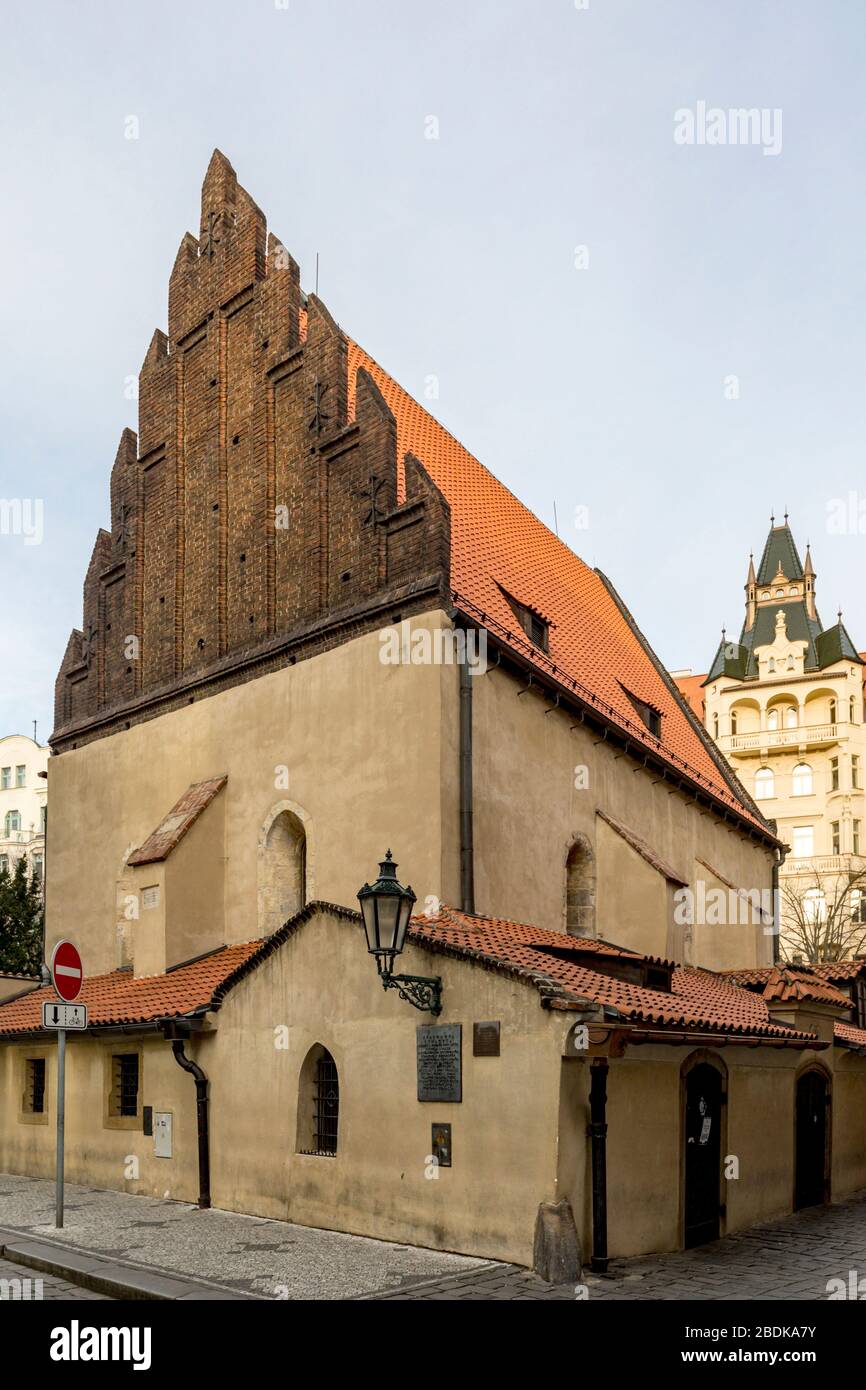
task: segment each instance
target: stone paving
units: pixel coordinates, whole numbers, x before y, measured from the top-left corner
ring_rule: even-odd
[[[22,1300],[47,1301],[93,1300],[106,1301],[105,1296],[84,1289],[57,1277],[41,1273],[31,1268],[0,1258],[0,1301],[18,1301]]]
[[[866,1192],[834,1206],[814,1208],[762,1225],[691,1251],[611,1262],[608,1277],[585,1274],[580,1295],[590,1303],[602,1300],[695,1300],[718,1301],[827,1300],[829,1280],[842,1279],[848,1286],[851,1270],[863,1279],[866,1295]],[[376,1299],[459,1301],[574,1301],[579,1293],[574,1285],[548,1286],[527,1270],[507,1265],[496,1265],[484,1270],[372,1295]]]
[[[417,1284],[421,1280],[490,1269],[488,1261],[217,1210],[204,1211],[185,1203],[66,1184],[66,1219],[62,1232],[54,1227],[54,1186],[53,1181],[0,1173],[0,1226],[146,1268],[206,1281],[266,1299],[352,1299],[371,1292]]]
[[[515,1266],[215,1210],[203,1212],[189,1204],[67,1185],[67,1224],[61,1233],[53,1225],[53,1184],[46,1180],[0,1174],[0,1226],[82,1251],[97,1253],[142,1270],[182,1276],[264,1299],[331,1300],[493,1301],[734,1300],[827,1300],[829,1280],[863,1279],[866,1295],[866,1192],[827,1208],[815,1208],[732,1235],[696,1250],[612,1262],[608,1277],[584,1274],[583,1285],[548,1286],[528,1270]],[[45,1274],[44,1297],[98,1297]],[[0,1261],[0,1277],[35,1278],[37,1272]]]

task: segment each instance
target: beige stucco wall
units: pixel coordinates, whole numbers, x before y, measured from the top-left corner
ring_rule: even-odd
[[[702,808],[559,710],[550,710],[549,701],[525,687],[496,668],[473,679],[476,879],[476,904],[479,911],[529,921],[553,930],[565,929],[565,860],[576,837],[583,834],[596,849],[598,872],[596,888],[596,933],[604,938],[664,956],[676,941],[670,918],[672,899],[663,876],[626,846],[614,849],[611,829],[598,820],[597,811],[604,811],[646,842],[665,865],[694,890],[697,859],[704,859],[736,887],[771,890],[772,856],[770,849]],[[690,952],[685,945],[678,957],[714,967],[738,967],[772,962],[772,939],[757,926],[749,930],[705,929]]]
[[[243,941],[259,936],[258,881],[260,831],[275,806],[290,803],[304,822],[307,834],[307,897],[355,906],[358,887],[375,876],[377,864],[389,845],[422,902],[429,896],[456,902],[459,894],[457,707],[455,666],[383,665],[378,634],[366,635],[309,660],[246,683],[49,760],[52,818],[47,895],[48,948],[65,935],[77,940],[90,975],[117,966],[117,887],[130,846],[141,845],[191,783],[227,773],[227,785],[190,833],[202,842],[215,837],[226,862],[223,920],[204,923],[201,946],[188,936],[190,956],[218,941]],[[212,891],[214,865],[210,853],[191,864],[181,893],[197,922],[199,893]],[[412,621],[413,628],[445,623],[442,614]],[[143,876],[156,884],[160,875],[150,871]]]

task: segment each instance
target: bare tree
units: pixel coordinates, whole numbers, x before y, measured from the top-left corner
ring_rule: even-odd
[[[866,947],[866,868],[859,871],[846,871],[835,874],[783,875],[781,879],[780,933],[785,955],[791,959],[801,959],[806,963],[832,962],[850,958],[863,952]]]

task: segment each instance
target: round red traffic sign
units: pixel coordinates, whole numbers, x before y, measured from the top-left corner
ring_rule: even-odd
[[[61,941],[56,946],[52,955],[51,976],[56,993],[66,1002],[72,1002],[78,997],[83,983],[83,968],[81,958],[77,948],[70,941]]]

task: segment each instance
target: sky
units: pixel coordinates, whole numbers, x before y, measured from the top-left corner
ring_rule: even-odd
[[[839,605],[857,648],[866,648],[866,547],[864,266],[866,262],[866,128],[862,106],[866,7],[841,0],[555,0],[148,0],[147,4],[5,0],[0,21],[0,152],[4,213],[0,223],[0,732],[51,732],[54,681],[70,631],[81,624],[82,583],[98,528],[109,524],[109,474],[122,428],[136,425],[135,379],[155,327],[166,327],[168,275],[183,233],[198,230],[200,186],[213,148],[222,149],[313,290],[319,253],[319,293],[342,326],[574,549],[611,578],[661,658],[671,669],[707,670],[722,626],[739,631],[749,550],[759,555],[773,514],[787,512],[801,551],[811,539],[819,610],[829,625]],[[734,110],[758,113],[741,126]]]

